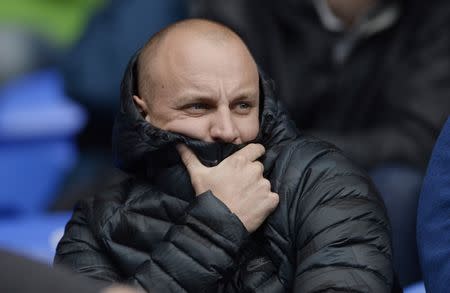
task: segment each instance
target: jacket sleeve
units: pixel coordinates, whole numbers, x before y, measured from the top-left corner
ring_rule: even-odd
[[[237,217],[219,200],[209,191],[198,197],[187,209],[184,217],[176,224],[172,225],[166,234],[162,242],[153,247],[145,261],[137,268],[133,276],[123,276],[119,267],[114,264],[113,257],[106,253],[105,246],[117,245],[94,234],[88,223],[88,218],[86,214],[91,212],[88,208],[81,206],[76,210],[66,229],[65,234],[58,246],[54,264],[63,264],[75,271],[94,278],[110,282],[123,282],[139,286],[150,292],[215,292],[218,283],[235,269],[234,260],[241,246],[247,237],[248,232]]]
[[[390,292],[393,284],[393,272],[391,259],[390,228],[383,204],[372,184],[363,172],[355,168],[348,160],[335,150],[330,148],[314,154],[314,159],[307,162],[303,174],[298,185],[297,195],[292,205],[295,209],[293,216],[296,250],[296,266],[294,286],[294,292]],[[304,152],[295,156],[292,161],[299,162],[309,155]]]

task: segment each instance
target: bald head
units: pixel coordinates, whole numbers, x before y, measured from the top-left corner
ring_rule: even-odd
[[[190,49],[186,47],[193,46],[200,51],[197,52],[201,54],[207,49],[213,47],[231,47],[247,58],[250,66],[257,70],[255,62],[248,49],[239,36],[229,28],[221,24],[207,20],[201,19],[188,19],[173,24],[156,33],[144,46],[139,54],[137,63],[138,69],[138,90],[140,95],[147,99],[153,96],[160,69],[164,70],[165,62],[170,62],[179,57],[183,57]],[[218,58],[225,57],[218,54],[216,54]],[[235,59],[238,56],[228,56]]]

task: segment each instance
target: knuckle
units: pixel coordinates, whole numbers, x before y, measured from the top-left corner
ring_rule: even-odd
[[[251,143],[253,144],[249,144],[249,149],[250,147],[251,151],[259,153],[264,153],[265,151],[265,149],[263,145],[255,143]]]
[[[234,160],[237,164],[241,164],[245,162],[245,158],[244,156],[239,154],[240,155],[236,155],[234,158]]]
[[[252,167],[255,173],[259,175],[262,175],[263,171],[262,165],[258,162],[254,162],[253,164],[252,162]]]
[[[264,172],[264,166],[261,162],[257,161],[259,162],[256,162],[258,166],[259,170],[261,174]]]
[[[277,193],[273,193],[273,191],[270,195],[271,199],[272,207],[274,207],[278,206],[279,202],[279,195]]]
[[[270,190],[271,186],[271,185],[270,181],[264,178],[261,182],[262,182],[262,186],[266,189]]]
[[[188,168],[192,167],[192,161],[190,159],[192,158],[185,157],[183,162],[186,167]]]
[[[194,159],[192,154],[185,154],[184,157],[184,163],[185,165],[190,167],[193,166],[193,161]]]
[[[260,149],[261,153],[265,153],[265,151],[266,151],[264,146],[260,144],[258,144],[259,148],[259,151]]]

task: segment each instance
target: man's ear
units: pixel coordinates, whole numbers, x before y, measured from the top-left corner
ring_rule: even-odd
[[[146,103],[143,99],[136,95],[133,95],[133,99],[139,111],[142,115],[143,117],[147,117],[148,113],[148,108]]]

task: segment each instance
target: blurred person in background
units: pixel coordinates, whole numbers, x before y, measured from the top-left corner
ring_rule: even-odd
[[[248,45],[262,69],[275,80],[280,98],[286,104],[291,116],[300,130],[335,144],[349,156],[370,172],[385,201],[393,229],[394,263],[402,284],[406,285],[421,278],[415,238],[416,210],[422,175],[435,140],[443,123],[450,112],[450,2],[442,0],[429,2],[417,0],[410,1],[396,0],[295,0],[279,1],[233,0],[229,1],[209,0],[190,0],[190,16],[208,18],[223,23],[237,31]]]
[[[109,0],[104,8],[94,15],[87,26],[85,31],[77,43],[65,57],[61,65],[61,69],[64,77],[66,93],[85,107],[89,113],[90,122],[81,139],[81,146],[89,146],[110,147],[110,140],[111,128],[118,105],[119,97],[119,85],[130,56],[154,33],[171,23],[180,19],[185,16],[185,6],[183,0],[132,0],[128,1],[116,0]]]
[[[77,42],[62,59],[60,69],[63,75],[66,94],[85,108],[88,115],[87,125],[79,137],[78,142],[81,152],[79,162],[69,177],[63,190],[54,204],[53,209],[72,209],[76,201],[83,195],[95,194],[108,185],[116,183],[123,178],[123,174],[114,169],[111,163],[111,137],[112,127],[118,104],[120,91],[119,84],[130,56],[154,33],[171,23],[184,17],[186,13],[185,0],[110,0],[105,2],[104,7],[91,18],[84,32]]]
[[[271,84],[260,72],[248,49],[238,36],[223,25],[204,20],[189,20],[174,24],[156,34],[131,59],[122,81],[120,107],[113,131],[113,146],[116,165],[130,175],[126,180],[78,204],[57,248],[55,264],[64,265],[76,272],[100,280],[132,284],[151,292],[306,292],[340,291],[390,292],[395,288],[391,255],[390,228],[382,201],[368,176],[332,145],[299,133],[272,91]]]

